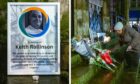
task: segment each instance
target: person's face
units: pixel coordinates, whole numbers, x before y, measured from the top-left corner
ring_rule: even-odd
[[[31,23],[30,21],[32,27],[36,28],[40,28],[42,21],[42,14],[40,12],[36,11],[32,11],[30,18]]]
[[[116,30],[114,31],[118,34],[116,35],[120,35],[124,32],[121,30]]]

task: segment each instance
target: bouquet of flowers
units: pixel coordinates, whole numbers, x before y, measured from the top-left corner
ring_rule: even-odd
[[[118,62],[113,58],[112,57],[111,58],[110,51],[106,49],[102,49],[100,42],[98,42],[95,44],[89,44],[84,40],[77,41],[76,39],[72,39],[72,45],[75,51],[80,54],[80,55],[85,57],[89,60],[89,64],[92,64],[105,68],[114,72],[113,68],[116,68],[115,64],[112,62]]]
[[[112,65],[114,69],[115,68],[116,68],[115,64],[112,62],[117,62],[115,59],[111,58],[110,53],[109,55],[110,51],[108,50],[103,51],[99,52],[99,54],[95,57],[97,58],[91,58],[90,60],[90,64],[94,64],[100,66],[109,70],[114,71],[111,67]],[[93,61],[93,59],[94,59],[94,60]],[[95,61],[96,61],[96,62],[95,63]]]
[[[94,64],[100,66],[109,70],[114,71],[113,68],[117,68],[115,64],[113,63],[119,63],[112,57],[111,57],[110,53],[111,51],[106,49],[102,49],[100,44],[99,42],[96,46],[92,47],[97,53],[96,56],[96,58],[91,58],[89,63],[92,64]],[[98,46],[98,47],[97,48],[97,46]],[[111,68],[111,66],[112,66],[112,67]]]

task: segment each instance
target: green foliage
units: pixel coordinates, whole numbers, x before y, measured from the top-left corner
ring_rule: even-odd
[[[111,54],[116,60],[121,61],[123,60],[124,55],[127,48],[127,45],[122,45],[124,46],[119,46],[121,47],[117,49],[113,52]]]
[[[119,43],[118,41],[118,37],[113,33],[115,32],[110,32],[112,33],[107,33],[107,35],[111,37],[111,41],[107,43],[102,44],[103,48],[106,49],[115,48],[113,47]]]
[[[38,0],[19,0],[19,2],[36,2]]]
[[[122,75],[124,67],[124,62],[119,66],[121,67],[117,70],[116,70],[115,74],[116,73],[114,78],[112,79],[111,84],[120,84],[120,80],[122,77]]]
[[[69,12],[67,11],[68,12],[64,12],[64,13],[61,20],[61,28],[60,26],[61,30],[61,40],[63,41],[67,41],[68,43],[69,38],[68,40],[69,36]]]
[[[117,39],[112,39],[110,42],[103,44],[102,45],[104,49],[109,49],[113,48],[117,43],[118,45],[118,43]]]
[[[55,0],[9,0],[7,1],[14,2],[44,2],[53,1],[57,1]]]
[[[62,71],[61,74],[61,76],[67,78],[69,74],[68,72],[64,71]]]
[[[80,77],[78,79],[74,79],[72,80],[72,84],[88,84],[88,81],[97,74],[100,68],[95,66],[88,66],[86,67],[90,67],[89,68],[88,72],[84,74]]]
[[[7,3],[7,0],[0,0],[0,9],[3,10],[3,9],[6,10],[7,6],[6,7]]]
[[[0,44],[2,45],[8,43],[6,42],[7,36],[7,32],[6,34],[7,30],[7,25],[6,27],[7,23],[6,25],[7,17],[6,19],[7,15],[6,10],[7,12],[6,8],[7,10],[7,1],[3,0],[1,0],[0,3],[1,3],[0,6],[0,29],[1,27],[0,32]]]
[[[88,0],[74,0],[74,9],[77,9],[88,10]]]
[[[1,16],[0,19],[0,27],[5,27],[6,23],[6,22],[5,18],[6,20],[5,16]]]
[[[64,80],[68,82],[69,78],[69,73],[66,71],[62,71],[61,74],[61,78],[66,79]]]
[[[48,2],[48,0],[19,0],[19,2]]]
[[[76,54],[77,55],[71,55],[73,56],[71,60],[71,62],[72,68],[76,66],[82,62],[80,55]]]

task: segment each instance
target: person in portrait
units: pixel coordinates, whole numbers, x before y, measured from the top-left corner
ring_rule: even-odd
[[[42,25],[43,23],[43,16],[41,12],[34,10],[32,11],[30,11],[28,15],[28,19],[29,23],[28,21],[29,24],[25,29],[27,33],[32,34],[38,34],[43,31]],[[25,21],[27,21],[26,19]]]

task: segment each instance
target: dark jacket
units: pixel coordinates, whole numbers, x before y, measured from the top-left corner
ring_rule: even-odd
[[[126,26],[123,30],[123,34],[124,35],[120,36],[120,40],[124,42],[124,43],[128,43],[127,44],[132,46],[132,51],[140,53],[140,33],[135,30],[132,28],[127,26],[127,28]]]

